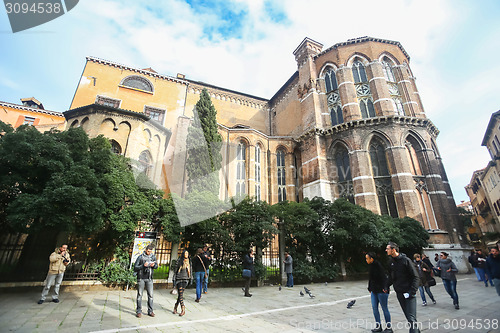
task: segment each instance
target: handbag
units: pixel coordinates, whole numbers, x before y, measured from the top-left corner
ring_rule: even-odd
[[[206,279],[208,275],[205,267],[203,261],[199,255],[197,255],[197,256],[201,262],[203,266],[205,272],[204,277]]]
[[[437,285],[436,284],[436,280],[432,277],[430,277],[427,281],[429,287]]]
[[[242,274],[243,277],[246,278],[251,278],[252,274],[251,270],[247,269],[243,269]]]

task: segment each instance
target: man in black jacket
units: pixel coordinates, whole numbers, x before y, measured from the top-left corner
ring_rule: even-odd
[[[392,257],[390,264],[390,285],[392,284],[396,293],[398,300],[408,322],[410,327],[409,332],[412,333],[420,333],[416,316],[416,294],[419,284],[419,276],[411,260],[404,254],[399,252],[399,245],[390,241],[386,248],[386,254]]]
[[[157,268],[158,264],[155,256],[152,252],[154,248],[152,244],[149,244],[146,248],[143,254],[139,255],[135,263],[134,267],[134,271],[137,272],[137,278],[138,282],[137,287],[137,301],[136,316],[140,318],[142,315],[142,298],[144,289],[145,287],[147,292],[148,298],[148,316],[154,317],[155,315],[153,311],[153,270]]]

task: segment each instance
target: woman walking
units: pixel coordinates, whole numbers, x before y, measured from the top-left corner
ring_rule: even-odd
[[[178,293],[178,297],[174,307],[173,314],[178,314],[177,310],[179,303],[181,306],[181,312],[179,316],[185,315],[185,306],[183,300],[183,294],[185,289],[188,285],[192,279],[191,262],[190,264],[189,252],[186,250],[184,250],[181,256],[178,260],[176,264],[175,273],[173,282],[177,289]]]
[[[375,255],[372,251],[365,255],[366,261],[369,265],[369,278],[368,289],[371,294],[371,300],[372,308],[376,323],[376,327],[371,332],[382,332],[389,333],[393,332],[391,325],[391,319],[388,307],[388,298],[390,289],[388,285],[388,276],[381,263],[375,259]],[[386,329],[382,331],[381,319],[378,307],[379,303],[381,306],[383,311],[386,324]]]
[[[208,264],[206,261],[206,257],[204,256],[204,252],[202,248],[198,248],[196,256],[193,259],[193,269],[196,285],[196,298],[195,302],[199,302],[201,297],[204,279],[207,273],[206,268]]]
[[[431,269],[426,263],[421,260],[420,254],[414,254],[414,262],[420,277],[419,289],[420,295],[422,299],[422,305],[425,306],[427,305],[425,294],[425,292],[427,293],[434,304],[436,304],[435,298],[430,290],[429,282],[433,279],[431,275]]]
[[[456,291],[457,280],[455,275],[458,270],[456,266],[452,261],[452,260],[448,258],[449,254],[445,252],[441,252],[440,259],[436,265],[437,269],[440,271],[442,280],[446,291],[450,295],[453,300],[453,304],[458,311],[459,307],[459,302],[458,295]]]

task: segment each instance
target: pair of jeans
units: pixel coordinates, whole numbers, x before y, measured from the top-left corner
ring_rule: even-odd
[[[477,267],[473,267],[474,270],[478,281],[483,281],[480,274],[479,273],[479,269]]]
[[[493,278],[494,285],[497,293],[499,297],[500,295],[500,278]]]
[[[196,283],[196,299],[200,299],[201,297],[202,290],[203,286],[202,286],[205,273],[206,272],[203,271],[199,272],[195,272],[194,275]]]
[[[136,313],[142,313],[142,300],[144,289],[146,289],[148,298],[148,314],[154,313],[153,312],[153,280],[145,279],[141,279],[138,281],[137,290],[137,304]]]
[[[405,316],[409,324],[410,329],[409,330],[410,333],[420,333],[419,324],[416,317],[416,296],[411,294],[409,298],[405,298],[403,293],[397,293],[397,298],[399,302]]]
[[[459,304],[459,299],[456,290],[457,281],[455,280],[442,279],[444,287],[447,292],[451,297],[453,299],[453,303],[454,305]]]
[[[292,273],[286,273],[287,275],[287,280],[286,287],[293,287],[294,283],[293,281],[293,277]]]
[[[489,281],[491,286],[493,286],[493,282],[491,278],[491,275],[486,269],[482,268],[478,268],[478,271],[482,281],[485,283],[485,286],[488,286],[488,279]]]
[[[376,323],[377,323],[377,327],[381,327],[381,320],[379,311],[378,307],[379,303],[382,308],[384,316],[385,321],[388,328],[391,327],[391,318],[390,313],[388,307],[388,300],[389,294],[387,293],[379,293],[371,292],[371,301],[373,313]]]
[[[419,291],[423,302],[426,303],[425,291],[428,294],[432,301],[434,301],[434,297],[431,291],[429,286],[419,286]]]
[[[206,277],[204,277],[203,282],[203,292],[205,292],[206,294],[208,287],[208,282],[210,270],[208,267],[206,270]]]
[[[54,290],[54,294],[51,299],[58,299],[59,297],[59,290],[64,276],[64,272],[63,272],[59,274],[48,274],[45,281],[45,285],[43,290],[41,296],[40,300],[44,301],[46,297],[50,290],[51,286],[55,283]]]

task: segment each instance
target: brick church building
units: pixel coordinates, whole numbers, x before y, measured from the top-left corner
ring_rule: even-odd
[[[201,90],[207,90],[216,109],[219,131],[224,141],[220,196],[222,200],[242,193],[273,204],[283,200],[296,201],[319,196],[332,201],[341,197],[376,213],[400,217],[408,216],[420,221],[429,232],[433,244],[456,244],[464,242],[458,224],[456,207],[436,143],[438,129],[426,116],[409,63],[410,57],[399,42],[362,36],[327,47],[306,37],[293,52],[297,66],[286,83],[269,99],[263,98],[197,81],[180,74],[175,77],[159,74],[151,68],[141,69],[93,57],[88,58],[69,110],[64,113],[68,127],[80,126],[91,136],[102,134],[111,139],[114,151],[137,161],[137,171],[146,173],[155,183],[166,191],[184,195],[186,188],[186,136]]]

